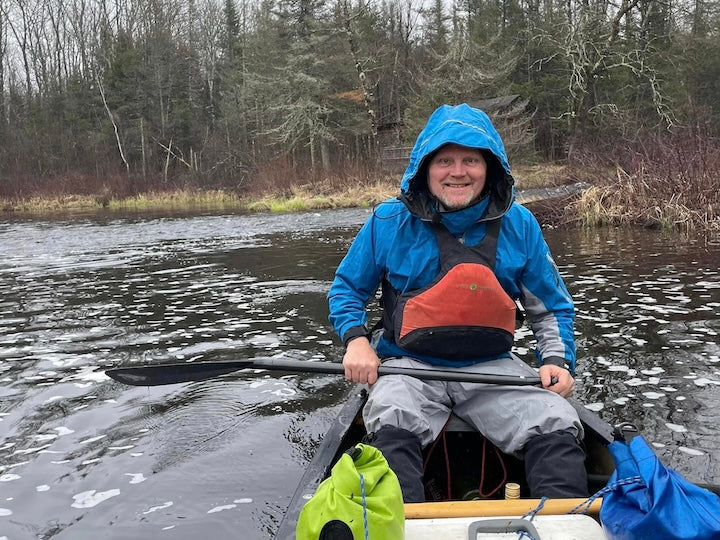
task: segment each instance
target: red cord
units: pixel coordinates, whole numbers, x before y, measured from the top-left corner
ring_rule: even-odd
[[[507,469],[501,453],[495,445],[493,448],[503,472],[500,483],[487,494],[483,493],[483,487],[485,479],[486,464],[487,446],[488,442],[487,438],[483,437],[481,467],[478,491],[480,498],[490,498],[503,488],[507,480]],[[452,496],[452,485],[451,470],[448,451],[446,433],[447,422],[442,429],[440,434],[433,442],[427,454],[423,464],[423,475],[426,471],[428,463],[438,443],[442,440],[445,460],[446,472],[446,480],[447,499],[450,500]]]
[[[443,440],[444,454],[445,454],[447,485],[447,499],[451,500],[452,497],[451,492],[451,472],[448,451],[447,446],[446,433],[444,429],[442,433]]]
[[[425,474],[428,462],[436,446],[442,438],[445,457],[447,479],[447,498],[449,501],[451,494],[451,489],[449,456],[448,454],[446,436],[446,428],[451,418],[448,418],[439,435],[432,444],[427,454],[423,464],[423,475]]]
[[[493,448],[499,461],[503,471],[503,476],[499,485],[487,494],[483,494],[483,488],[486,464],[487,438],[483,437],[481,468],[480,478],[478,491],[480,498],[489,498],[496,494],[504,485],[507,479],[507,470],[501,454],[497,447],[493,445]]]

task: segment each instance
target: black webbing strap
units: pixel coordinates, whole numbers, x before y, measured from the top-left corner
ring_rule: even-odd
[[[440,253],[441,269],[445,270],[461,262],[477,262],[478,256],[491,270],[495,267],[498,238],[501,222],[501,217],[487,222],[485,237],[477,246],[468,246],[452,235],[446,227],[440,222],[431,221],[431,226],[436,237]]]

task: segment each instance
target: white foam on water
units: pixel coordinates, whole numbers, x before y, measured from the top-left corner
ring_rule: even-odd
[[[131,449],[135,447],[135,445],[127,445],[125,446],[112,446],[108,447],[108,450],[118,450],[118,451]]]
[[[627,381],[626,380],[626,384],[630,386],[640,386],[646,384],[648,382],[638,378],[633,378]]]
[[[643,370],[641,370],[641,373],[649,376],[653,375],[657,375],[661,373],[664,373],[665,371],[663,368],[659,367],[652,367],[654,368]]]
[[[643,403],[642,406],[646,408],[653,408],[655,405],[651,403]]]
[[[0,508],[0,517],[3,517],[12,515],[13,513],[10,509],[2,508]],[[4,537],[0,537],[0,540],[7,540],[7,536],[2,536]]]
[[[103,492],[99,492],[95,490],[84,491],[72,497],[76,501],[70,505],[74,508],[90,508],[95,506],[106,500],[121,494],[119,489],[111,489]]]
[[[39,452],[51,446],[51,444],[47,444],[40,447],[29,448],[25,449],[19,450],[14,451],[11,455],[23,454],[24,455]]]
[[[657,448],[664,448],[665,446],[665,444],[657,442],[652,442],[651,445]]]
[[[128,482],[131,484],[137,484],[142,482],[146,480],[146,479],[142,473],[125,473],[125,476],[131,476],[131,480]]]
[[[280,397],[288,397],[296,395],[297,391],[291,388],[283,388],[275,390],[266,390],[261,393],[269,393],[273,395],[276,395]]]
[[[616,366],[609,366],[607,370],[607,371],[616,372],[626,372],[629,370],[628,366],[622,365],[618,365]]]
[[[689,455],[696,456],[700,456],[705,455],[705,453],[699,450],[689,448],[681,446],[679,448],[680,451]]]
[[[55,439],[60,435],[56,434],[39,434],[32,437],[35,439],[41,441],[51,440]]]
[[[52,396],[45,400],[44,404],[48,404],[56,401],[64,399],[64,397],[62,396]]]
[[[685,396],[677,396],[676,399],[676,401],[683,401],[687,399]]]
[[[231,509],[236,508],[237,504],[229,504],[231,505],[226,505],[215,507],[206,512],[209,514],[214,513],[215,513],[226,510],[230,510]]]
[[[676,388],[669,386],[665,386],[661,387],[661,389],[667,392],[676,392],[677,390]]]
[[[649,399],[654,400],[661,398],[665,396],[666,395],[662,393],[652,392],[643,392],[642,395]]]
[[[176,527],[176,525],[172,525],[164,527],[160,530],[170,530]]]
[[[173,501],[168,501],[163,504],[158,506],[151,507],[147,510],[142,513],[144,514],[148,514],[160,510],[167,508],[173,505]]]
[[[604,404],[600,402],[595,402],[597,403],[585,404],[585,408],[594,412],[598,412],[604,408]]]
[[[97,441],[102,439],[106,437],[106,435],[101,435],[94,437],[81,441],[79,444],[85,444]]]
[[[245,504],[250,503],[254,500],[251,498],[240,498],[242,499],[237,499],[232,502],[234,503],[241,504]]]
[[[70,434],[74,433],[74,430],[64,427],[60,426],[62,427],[53,428],[58,432],[58,436],[61,436]]]
[[[699,378],[692,381],[696,386],[700,387],[704,387],[711,384],[714,385],[720,385],[720,381],[716,381],[711,379],[705,378]]]
[[[43,492],[48,491],[50,490],[50,486],[46,485],[39,485],[35,488],[37,492]]]
[[[8,474],[0,475],[0,482],[8,482],[16,480],[21,478],[21,476],[15,474],[7,473]]]
[[[677,424],[669,423],[665,423],[665,426],[672,431],[678,433],[683,433],[687,432],[687,428],[683,426]]]
[[[81,465],[86,465],[94,463],[101,461],[101,458],[95,458],[91,459],[85,460],[81,462]]]
[[[613,401],[614,403],[620,405],[624,405],[628,403],[629,399],[628,397],[621,397],[614,400]]]

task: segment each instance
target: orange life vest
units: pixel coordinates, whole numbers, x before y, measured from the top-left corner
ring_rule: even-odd
[[[488,222],[485,238],[475,247],[466,246],[453,236],[442,223],[431,223],[439,248],[441,269],[437,277],[427,286],[401,294],[392,288],[387,280],[383,281],[382,303],[384,308],[383,323],[386,337],[392,336],[399,347],[413,353],[449,359],[464,359],[497,356],[510,350],[514,340],[517,306],[501,286],[494,273],[498,237],[501,219]]]

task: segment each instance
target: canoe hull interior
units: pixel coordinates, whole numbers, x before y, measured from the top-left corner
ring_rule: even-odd
[[[489,442],[457,418],[449,423],[444,435],[424,450],[426,463],[425,472],[426,494],[428,501],[459,501],[477,499],[503,499],[506,482],[515,482],[521,486],[521,497],[529,497],[522,460],[501,453]],[[336,421],[328,432],[307,469],[274,538],[283,540],[294,538],[297,519],[302,508],[315,491],[320,482],[329,475],[332,467],[342,453],[359,442],[366,433],[361,418],[361,412],[367,396],[365,389],[357,387],[341,411]],[[612,429],[607,423],[575,401],[571,400],[579,414],[586,431],[585,442],[590,493],[594,493],[605,485],[614,465],[606,446],[612,439]],[[437,504],[438,512],[442,505]]]

